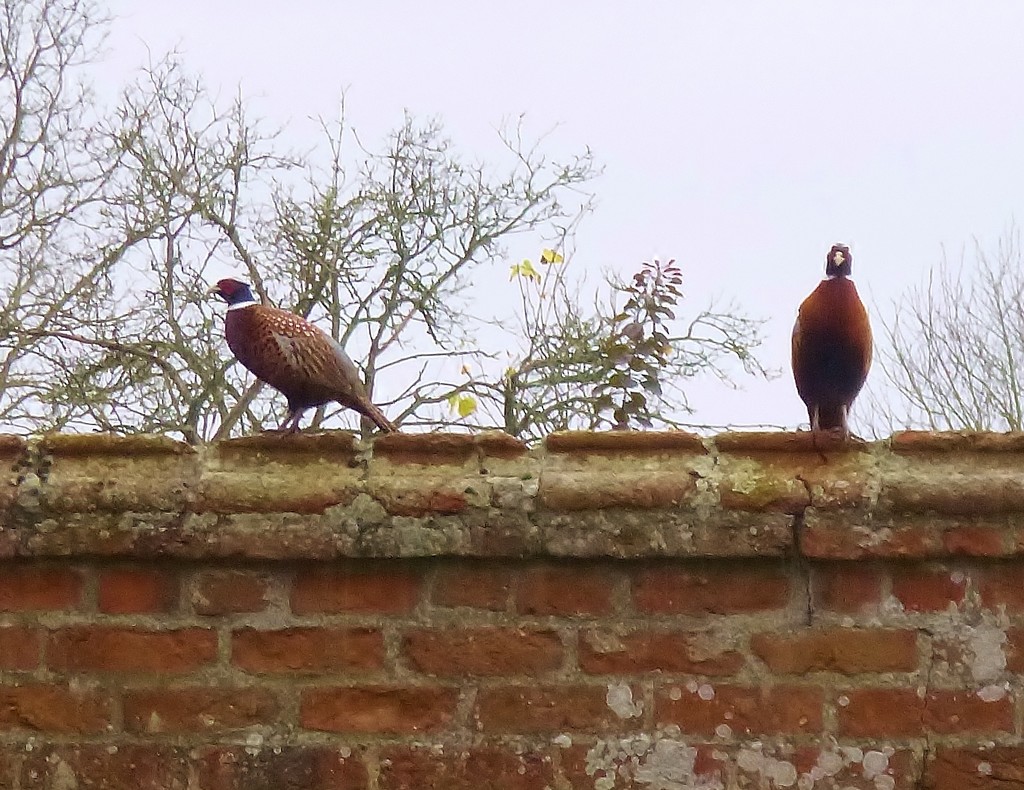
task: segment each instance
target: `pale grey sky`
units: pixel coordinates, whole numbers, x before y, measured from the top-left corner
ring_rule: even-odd
[[[626,4],[573,0],[495,4],[460,2],[299,2],[179,0],[163,3],[109,0],[116,20],[107,46],[118,77],[173,48],[223,96],[240,89],[269,121],[289,124],[287,133],[301,148],[314,142],[314,117],[336,118],[340,93],[345,91],[348,121],[374,141],[400,123],[405,108],[420,117],[439,116],[461,150],[483,156],[496,149],[495,126],[523,111],[537,133],[559,124],[550,145],[555,153],[590,146],[607,170],[594,185],[600,206],[579,231],[576,262],[589,268],[630,270],[654,252],[683,263],[687,296],[700,305],[713,295],[733,299],[749,314],[771,317],[761,357],[784,372],[774,383],[743,379],[739,393],[709,381],[693,391],[699,419],[709,422],[797,424],[807,420],[788,370],[789,334],[797,306],[822,277],[825,251],[836,240],[853,246],[854,276],[878,330],[878,312],[941,257],[943,245],[955,254],[975,236],[993,244],[1014,218],[1024,217],[1024,55],[1024,3],[905,2],[805,2],[749,3],[643,2]]]

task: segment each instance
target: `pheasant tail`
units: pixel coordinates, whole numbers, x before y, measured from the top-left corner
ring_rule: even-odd
[[[373,421],[378,428],[385,433],[393,433],[397,432],[397,428],[384,414],[378,407],[367,399],[362,399],[358,407],[358,411]]]

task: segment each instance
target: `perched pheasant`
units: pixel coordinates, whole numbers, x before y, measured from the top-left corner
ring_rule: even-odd
[[[396,432],[396,428],[369,399],[356,366],[339,343],[316,326],[295,314],[259,303],[253,296],[249,285],[233,279],[221,279],[211,291],[229,304],[224,329],[228,346],[239,361],[259,379],[287,397],[289,414],[279,429],[296,432],[304,410],[335,401],[368,417],[384,432]]]
[[[800,306],[792,337],[792,365],[797,391],[807,407],[812,431],[838,429],[843,438],[849,438],[848,412],[866,380],[872,359],[872,335],[867,313],[850,278],[852,259],[848,246],[837,244],[831,248],[826,260],[826,277]]]

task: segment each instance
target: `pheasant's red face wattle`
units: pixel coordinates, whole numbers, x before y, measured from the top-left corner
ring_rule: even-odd
[[[248,284],[231,278],[226,278],[218,281],[215,286],[211,289],[211,293],[215,294],[229,304],[231,304],[242,301],[252,300],[251,290]]]

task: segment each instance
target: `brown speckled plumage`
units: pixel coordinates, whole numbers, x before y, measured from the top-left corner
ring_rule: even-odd
[[[360,378],[358,369],[337,341],[302,317],[278,308],[247,302],[251,297],[248,287],[234,280],[222,280],[217,284],[218,294],[235,307],[228,311],[225,321],[225,334],[229,348],[239,361],[258,378],[284,394],[288,400],[289,416],[282,426],[297,429],[302,412],[310,408],[335,401],[366,416],[384,432],[396,432],[396,428],[369,398]]]

